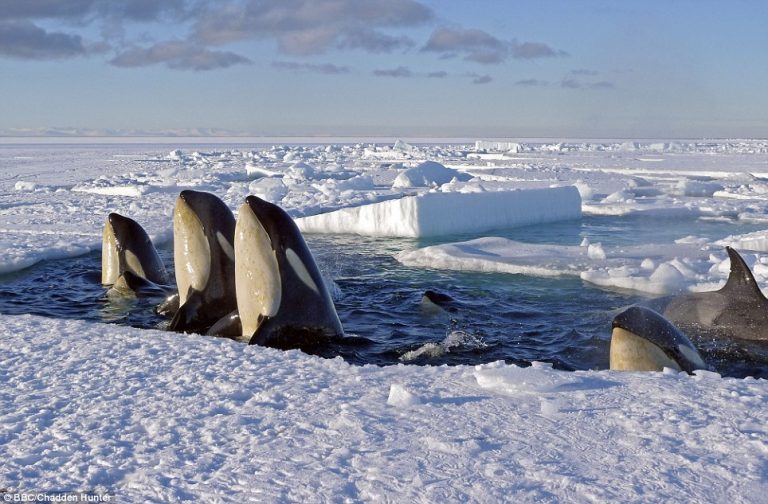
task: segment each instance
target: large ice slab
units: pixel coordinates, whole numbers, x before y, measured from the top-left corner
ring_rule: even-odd
[[[474,232],[577,219],[581,217],[581,197],[575,186],[476,193],[434,192],[361,206],[341,209],[336,211],[297,219],[298,226],[304,233],[341,233],[397,237],[422,237]]]

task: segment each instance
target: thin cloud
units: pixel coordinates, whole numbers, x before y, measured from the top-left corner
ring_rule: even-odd
[[[5,19],[27,19],[60,18],[71,18],[83,16],[91,11],[94,7],[96,2],[93,0],[73,0],[69,1],[53,0],[25,0],[20,1],[5,1],[0,12],[0,18]]]
[[[165,21],[176,23],[188,22],[192,14],[202,5],[212,0],[16,0],[4,2],[0,10],[0,57],[35,60],[47,60],[78,57],[104,53],[113,49],[113,42],[118,41],[123,45],[122,38],[125,32],[123,26],[126,21],[142,22]],[[222,63],[224,59],[220,53],[198,51],[197,60],[191,67],[202,68]],[[102,37],[88,40],[80,32],[93,25],[100,29]],[[51,25],[56,22],[68,27],[65,31],[54,31],[42,27]],[[123,61],[128,57],[120,54],[114,58],[118,62]],[[230,63],[238,60],[230,55]]]
[[[554,49],[547,44],[536,42],[519,42],[515,40],[509,41],[502,40],[482,30],[456,27],[440,27],[433,32],[421,51],[439,53],[443,57],[450,55],[463,54],[465,60],[485,64],[499,64],[511,59],[537,59],[554,57],[567,56],[567,52]]]
[[[346,66],[338,66],[330,63],[320,64],[302,63],[283,61],[274,61],[271,66],[277,70],[301,72],[308,72],[329,75],[335,75],[350,73],[350,68]]]
[[[530,78],[532,79],[525,79],[515,82],[515,86],[528,87],[545,87],[550,84],[546,81],[541,80]]]
[[[225,44],[236,41],[254,39],[275,39],[281,53],[295,55],[320,54],[332,48],[361,49],[374,52],[388,52],[402,48],[410,43],[409,39],[387,35],[379,31],[384,28],[401,28],[418,26],[434,18],[431,9],[414,0],[388,0],[384,2],[377,0],[250,0],[241,4],[215,5],[199,18],[195,26],[196,39],[208,44]]]
[[[599,72],[595,71],[596,70],[584,69],[575,69],[570,71],[572,75],[584,76],[588,76],[593,77],[599,75]]]
[[[188,16],[199,7],[200,2],[188,2],[184,0],[19,0],[5,2],[0,10],[0,19],[25,19],[29,20],[50,19],[89,21],[94,17],[114,17],[139,21],[147,21],[156,20],[167,14]]]
[[[615,89],[615,85],[611,82],[607,81],[601,81],[589,84],[589,87],[593,89]]]
[[[20,21],[0,21],[0,55],[13,58],[35,60],[49,60],[70,58],[85,55],[87,50],[80,35],[74,35],[61,32],[49,32],[28,21],[22,20]]]
[[[561,80],[561,86],[562,88],[571,89],[577,89],[582,88],[582,83],[576,79],[568,78]]]
[[[510,49],[512,56],[516,59],[536,59],[556,57],[562,57],[569,56],[567,52],[560,50],[555,50],[546,44],[537,42],[527,42],[519,43],[513,40],[510,45]]]
[[[177,69],[205,69],[222,68],[247,62],[244,57],[228,51],[215,51],[212,47],[247,40],[275,40],[280,53],[292,55],[320,54],[334,49],[357,50],[373,53],[389,53],[409,50],[415,46],[415,41],[398,31],[422,25],[434,18],[433,10],[417,0],[67,0],[14,0],[5,2],[0,9],[0,20],[3,24],[0,57],[48,59],[94,54],[92,48],[119,48],[111,63],[123,66],[141,66],[160,62]],[[184,56],[157,56],[177,49],[181,42],[152,40],[127,25],[129,23],[163,22],[190,31],[185,41]],[[37,21],[63,23],[70,28],[49,33]],[[87,40],[99,31],[101,36]],[[143,47],[154,42],[152,47]]]
[[[477,29],[468,29],[441,27],[434,31],[427,42],[421,50],[425,52],[435,52],[444,55],[453,55],[461,53],[465,55],[465,59],[481,63],[500,63],[507,57],[508,49],[507,44],[484,31]]]
[[[159,64],[163,64],[170,69],[181,70],[205,71],[228,68],[234,65],[252,63],[249,59],[237,54],[227,51],[213,51],[186,41],[168,41],[159,43],[147,48],[132,48],[120,54],[111,60],[111,64],[120,67],[141,67]]]
[[[405,36],[392,36],[372,30],[363,30],[347,33],[336,46],[341,49],[359,49],[373,53],[389,53],[398,50],[405,50],[415,46],[413,40]]]
[[[448,77],[448,73],[444,71],[438,71],[434,72],[431,72],[427,74],[428,79],[429,78],[444,78]]]
[[[394,69],[380,69],[373,72],[374,75],[380,77],[405,78],[410,78],[415,76],[412,71],[406,67],[401,66]]]
[[[184,0],[102,0],[97,2],[97,8],[104,14],[139,21],[151,21],[161,19],[166,16],[176,19],[185,18],[193,15],[199,6],[194,1],[188,2]]]
[[[473,79],[472,83],[475,84],[485,84],[489,83],[493,81],[493,78],[489,75],[483,75],[481,76],[477,76],[477,77]]]
[[[589,82],[583,82],[577,79],[571,78],[565,78],[560,82],[561,87],[567,89],[594,89],[598,90],[615,89],[615,85],[609,81]]]

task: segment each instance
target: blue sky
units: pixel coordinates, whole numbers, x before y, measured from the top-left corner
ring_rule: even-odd
[[[0,132],[70,128],[124,132],[153,132],[213,129],[256,135],[352,135],[479,137],[768,137],[768,2],[757,0],[602,0],[507,0],[0,0]]]

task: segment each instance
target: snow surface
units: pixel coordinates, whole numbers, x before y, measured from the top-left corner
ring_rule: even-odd
[[[105,490],[128,502],[193,500],[216,501],[481,501],[762,502],[768,492],[767,383],[763,380],[722,378],[706,371],[691,377],[675,373],[558,372],[540,364],[524,369],[498,363],[477,367],[363,366],[196,336],[187,336],[81,321],[0,314],[0,488],[10,491]],[[0,273],[19,271],[37,262],[99,249],[104,219],[110,210],[132,216],[160,243],[171,240],[171,209],[180,189],[212,190],[235,210],[248,193],[268,198],[298,217],[402,199],[409,195],[485,198],[514,190],[575,186],[585,215],[708,219],[768,226],[768,140],[589,142],[519,141],[513,152],[494,152],[491,140],[479,153],[474,145],[419,144],[415,142],[280,145],[122,144],[116,145],[3,143],[0,152]],[[720,237],[682,237],[671,243],[645,242],[619,248],[588,237],[581,246],[516,243],[488,236],[429,249],[402,250],[398,257],[419,259],[428,267],[489,268],[526,274],[570,274],[600,285],[650,291],[717,288],[728,272],[723,244],[754,250],[744,254],[764,287],[768,275],[768,230]],[[395,188],[396,177],[425,161],[434,161],[468,176],[435,187]],[[421,352],[444,352],[462,335],[453,335]]]
[[[472,177],[466,174],[453,169],[447,168],[440,163],[432,161],[426,161],[414,167],[404,170],[396,177],[392,188],[434,187],[438,187],[455,179],[458,181],[469,181]]]
[[[692,377],[679,373],[558,372],[541,363],[525,369],[499,363],[474,367],[352,366],[339,359],[325,360],[293,351],[284,352],[218,339],[30,316],[3,316],[0,331],[0,368],[3,386],[0,392],[0,486],[10,490],[63,489],[111,492],[124,502],[193,500],[211,502],[276,501],[309,502],[377,501],[528,502],[634,502],[663,501],[752,503],[761,501],[768,490],[765,408],[768,392],[765,381],[725,379],[706,371]]]

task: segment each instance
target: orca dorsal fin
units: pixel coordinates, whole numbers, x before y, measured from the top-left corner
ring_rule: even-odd
[[[765,299],[753,275],[748,266],[741,256],[732,247],[726,247],[730,260],[730,271],[728,279],[725,285],[720,291],[724,293],[739,290],[748,292],[755,296],[757,296],[761,299]]]

